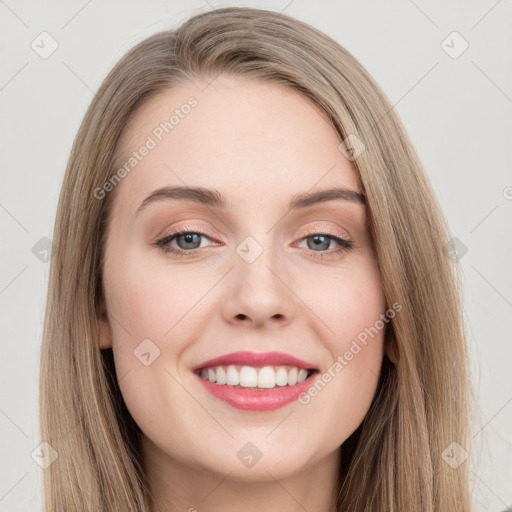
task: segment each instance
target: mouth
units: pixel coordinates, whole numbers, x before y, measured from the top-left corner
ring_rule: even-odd
[[[311,364],[295,357],[277,352],[260,353],[244,352],[239,352],[216,358],[197,365],[192,370],[199,382],[211,396],[238,409],[261,412],[275,410],[293,402],[314,383],[320,371]]]
[[[286,387],[292,387],[305,381],[319,371],[315,369],[306,369],[295,366],[285,365],[278,365],[258,367],[246,365],[232,365],[219,365],[200,368],[194,372],[203,379],[218,385],[227,386],[239,389],[262,390],[267,390]]]

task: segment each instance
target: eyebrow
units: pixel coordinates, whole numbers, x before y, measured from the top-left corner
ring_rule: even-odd
[[[158,189],[153,192],[143,200],[136,213],[137,215],[150,204],[162,200],[183,200],[190,201],[209,206],[220,208],[226,208],[227,204],[226,200],[218,190],[201,187],[177,186],[167,186]],[[361,193],[356,191],[344,188],[333,188],[324,190],[300,193],[294,195],[289,203],[288,208],[291,210],[304,209],[322,203],[333,200],[341,200],[364,205],[366,204],[365,196]]]

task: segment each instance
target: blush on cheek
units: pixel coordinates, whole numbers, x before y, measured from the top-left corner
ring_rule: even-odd
[[[335,334],[330,345],[330,351],[334,359],[340,358],[340,362],[344,367],[343,372],[348,373],[355,369],[369,374],[369,370],[378,375],[380,369],[383,353],[383,341],[388,322],[381,321],[381,317],[385,312],[385,299],[377,281],[355,280],[345,287],[342,293],[338,291],[337,299],[330,302],[323,311],[329,313],[330,325]]]
[[[173,318],[172,295],[173,287],[163,279],[158,279],[153,269],[146,264],[126,258],[124,262],[112,269],[108,283],[112,298],[109,305],[111,309],[114,323],[120,324],[133,340],[148,338],[160,338],[167,332],[172,325]]]

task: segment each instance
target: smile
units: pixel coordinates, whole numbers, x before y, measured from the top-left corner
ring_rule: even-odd
[[[191,369],[205,390],[212,396],[236,408],[249,411],[273,411],[297,400],[300,394],[306,392],[320,373],[312,364],[287,354],[277,352],[257,353],[244,351],[230,354],[212,359]]]
[[[293,366],[267,366],[259,368],[251,366],[231,365],[226,366],[217,366],[202,369],[200,374],[202,378],[216,384],[242,388],[273,389],[277,387],[293,386],[306,380],[313,372],[313,370],[307,370]]]

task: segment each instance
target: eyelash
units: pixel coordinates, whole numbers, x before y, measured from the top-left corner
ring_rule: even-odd
[[[162,238],[156,241],[153,245],[157,247],[166,254],[173,254],[179,256],[186,256],[190,257],[196,254],[202,248],[199,248],[188,250],[177,249],[168,245],[174,239],[182,235],[189,234],[195,234],[209,238],[210,235],[201,231],[195,230],[192,228],[185,227],[178,230],[173,230],[168,233]],[[299,240],[301,241],[313,236],[322,236],[330,238],[339,244],[338,248],[327,253],[324,251],[319,253],[311,250],[311,257],[318,259],[326,259],[339,254],[350,251],[353,247],[353,241],[349,239],[339,237],[329,233],[324,233],[316,231],[310,231],[305,233],[303,237]],[[328,256],[324,256],[326,253]]]

